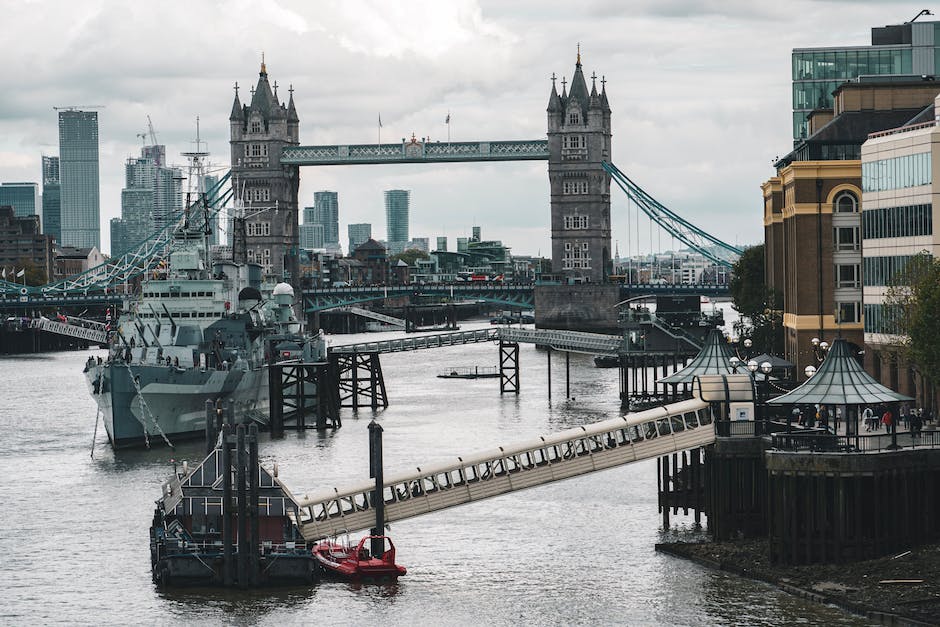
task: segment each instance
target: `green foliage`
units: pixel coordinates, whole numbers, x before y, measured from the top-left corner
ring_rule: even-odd
[[[732,268],[732,277],[729,285],[733,301],[733,308],[743,316],[749,318],[752,326],[745,334],[752,339],[755,348],[773,355],[782,355],[784,335],[780,297],[773,290],[769,290],[765,282],[764,253],[764,244],[747,248]]]
[[[888,330],[897,333],[899,346],[916,368],[929,380],[935,382],[940,381],[940,262],[925,252],[913,257],[904,268],[890,280],[885,302],[885,318],[890,318],[891,326]]]
[[[413,267],[418,259],[429,259],[429,254],[417,249],[410,249],[390,257],[390,261],[395,262],[402,260],[410,266]]]
[[[44,268],[36,264],[31,260],[27,258],[21,258],[13,265],[17,270],[21,269],[25,269],[25,277],[8,279],[20,283],[25,279],[27,285],[32,286],[44,285],[47,281],[46,272]]]
[[[732,269],[732,277],[729,285],[735,310],[745,316],[752,318],[767,309],[767,289],[765,284],[764,259],[764,245],[759,245],[748,248],[735,263]]]

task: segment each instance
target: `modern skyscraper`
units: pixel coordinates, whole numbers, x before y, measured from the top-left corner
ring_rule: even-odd
[[[43,233],[51,236],[57,242],[61,242],[61,200],[60,177],[60,161],[58,157],[50,156],[42,156],[42,225]]]
[[[318,208],[314,206],[312,207],[304,207],[303,212],[303,224],[299,226],[300,247],[306,250],[321,249],[325,247],[325,230],[324,225],[320,223]]]
[[[561,96],[557,93],[554,78],[547,111],[547,124],[551,210],[552,272],[571,282],[603,283],[611,272],[610,177],[603,169],[602,162],[611,162],[611,114],[603,78],[601,92],[597,91],[594,75],[590,91],[586,85],[579,52],[568,92],[563,78]]]
[[[323,225],[324,231],[324,242],[327,243],[339,244],[338,196],[336,192],[330,191],[319,191],[314,193],[314,205],[316,209],[316,223]]]
[[[448,238],[445,236],[438,236],[436,239],[437,243],[436,246],[436,250],[442,252],[446,252],[448,247]]]
[[[97,112],[74,110],[63,110],[58,112],[61,192],[61,244],[81,248],[100,247],[99,170],[98,135],[98,119]]]
[[[351,257],[358,246],[372,238],[372,225],[368,223],[358,223],[347,225],[349,244],[348,253]]]
[[[409,239],[409,214],[410,190],[388,190],[384,191],[387,228],[387,239],[390,254],[397,254],[403,251],[405,245]]]
[[[909,78],[936,75],[940,69],[937,64],[940,53],[940,22],[909,22],[905,24],[871,28],[871,46],[801,48],[792,50],[793,136],[794,141],[808,137],[808,116],[814,109],[831,109],[833,105],[833,91],[842,83],[863,76],[877,75]]]
[[[31,182],[11,182],[9,183],[0,183],[0,206],[13,206],[16,217],[26,217],[32,215],[38,215],[38,187],[37,183]]]
[[[141,158],[128,158],[125,168],[125,188],[121,191],[122,217],[111,221],[111,254],[116,257],[128,252],[178,218],[182,210],[182,172],[177,168],[169,168],[158,165],[157,161],[165,151],[165,146],[144,146]]]

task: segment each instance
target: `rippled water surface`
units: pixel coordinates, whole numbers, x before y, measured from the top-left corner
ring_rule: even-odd
[[[144,623],[331,624],[464,625],[619,624],[666,625],[859,625],[859,620],[834,609],[810,604],[763,585],[655,553],[652,545],[663,538],[656,506],[656,465],[651,460],[508,495],[394,524],[391,532],[409,574],[394,586],[359,586],[330,582],[311,587],[255,592],[200,590],[161,592],[151,583],[147,528],[171,458],[200,462],[202,443],[182,444],[173,452],[166,449],[112,453],[100,428],[93,459],[90,455],[96,410],[80,374],[88,352],[0,357],[0,477],[0,624],[133,624]],[[564,399],[564,355],[553,354],[553,401],[547,401],[547,355],[527,345],[520,348],[522,394],[499,396],[497,380],[444,380],[434,376],[455,366],[491,366],[497,364],[497,349],[492,343],[382,356],[391,407],[374,415],[384,428],[386,471],[403,469],[618,415],[617,370],[594,368],[589,356],[571,355],[571,400]],[[368,477],[368,425],[373,413],[344,411],[342,428],[334,432],[290,433],[278,442],[262,436],[261,457],[266,464],[278,462],[281,479],[298,495],[322,487]],[[691,521],[681,518],[671,536],[692,534]],[[381,335],[334,336],[337,344]]]

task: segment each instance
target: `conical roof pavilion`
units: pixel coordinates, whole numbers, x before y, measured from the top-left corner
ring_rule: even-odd
[[[800,386],[788,393],[769,400],[768,404],[779,405],[802,404],[866,405],[914,400],[912,398],[898,393],[882,385],[864,371],[852,354],[845,339],[839,338],[834,340],[828,354],[816,373]]]
[[[733,372],[730,362],[732,353],[721,331],[717,329],[712,329],[706,339],[703,347],[697,356],[685,367],[672,375],[659,379],[655,383],[670,384],[680,384],[691,383],[695,377],[703,375],[728,374]]]

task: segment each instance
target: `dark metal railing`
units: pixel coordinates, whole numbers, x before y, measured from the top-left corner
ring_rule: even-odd
[[[921,448],[940,448],[940,431],[930,430],[917,433],[903,432],[897,434],[857,435],[840,435],[816,432],[810,433],[775,433],[770,437],[774,449],[789,451],[834,452],[859,453],[887,451],[902,449]]]

